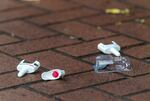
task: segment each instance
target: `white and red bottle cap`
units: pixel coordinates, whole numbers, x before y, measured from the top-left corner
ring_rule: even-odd
[[[55,69],[51,70],[47,72],[45,72],[41,74],[41,78],[44,80],[56,80],[61,78],[65,75],[65,71],[60,69]]]

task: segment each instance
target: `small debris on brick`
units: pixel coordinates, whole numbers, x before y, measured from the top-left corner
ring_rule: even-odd
[[[120,22],[115,23],[116,26],[122,25],[122,24],[121,20]]]
[[[128,8],[123,9],[113,8],[109,8],[111,9],[107,9],[106,8],[105,13],[110,14],[123,14],[127,15],[131,12],[130,11]]]
[[[135,19],[135,22],[141,23],[141,24],[145,23],[145,19]]]
[[[101,30],[102,28],[99,26],[97,26],[97,30]]]
[[[68,37],[73,40],[77,38],[73,36],[72,36]]]
[[[14,37],[16,35],[13,33],[11,33],[11,36]]]
[[[57,80],[64,77],[65,73],[65,71],[60,69],[54,69],[52,70],[51,70],[47,72],[42,73],[41,76],[42,80]]]
[[[40,3],[40,0],[23,0],[21,1],[27,2],[36,3]]]
[[[33,1],[37,2],[38,1],[39,2],[41,0],[21,0],[24,1]]]
[[[23,60],[18,64],[17,68],[18,72],[19,70],[18,77],[21,77],[28,73],[34,73],[37,69],[38,71],[38,69],[40,66],[40,62],[36,61],[32,63],[25,63],[25,60]]]

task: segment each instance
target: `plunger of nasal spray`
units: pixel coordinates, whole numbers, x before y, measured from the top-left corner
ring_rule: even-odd
[[[22,60],[17,67],[18,72],[19,70],[18,77],[21,77],[28,73],[32,73],[36,71],[40,66],[40,63],[37,61],[36,61],[32,63],[24,63],[25,60]]]
[[[98,46],[97,46],[99,50],[106,54],[114,54],[116,56],[120,56],[120,51],[119,53],[120,49],[120,46],[116,43],[113,41],[112,40],[112,44],[105,45],[102,43],[98,44]]]

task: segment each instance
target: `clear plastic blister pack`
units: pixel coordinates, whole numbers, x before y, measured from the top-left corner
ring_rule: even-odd
[[[111,55],[99,55],[101,56],[97,56],[96,59],[96,63],[93,67],[95,71],[95,72],[99,73],[112,72],[117,72],[130,71],[132,69],[131,64],[131,63],[128,57],[118,56],[120,57],[115,57]]]

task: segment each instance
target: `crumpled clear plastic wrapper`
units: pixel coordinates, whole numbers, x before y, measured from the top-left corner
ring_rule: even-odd
[[[120,57],[115,57],[111,55],[99,55],[101,56],[97,56],[96,59],[96,63],[93,67],[95,71],[95,72],[99,73],[112,72],[116,72],[131,71],[132,69],[131,62],[129,58],[128,57],[118,56]]]

